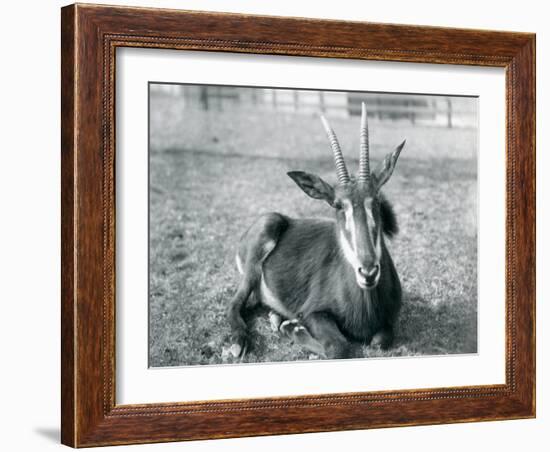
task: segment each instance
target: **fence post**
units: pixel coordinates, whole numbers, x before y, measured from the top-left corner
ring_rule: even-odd
[[[221,86],[217,86],[217,88],[216,93],[218,102],[217,103],[218,111],[222,111],[223,110],[222,101],[222,88]]]
[[[416,112],[414,103],[412,101],[408,99],[407,102],[407,104],[409,111],[411,122],[414,126],[416,123]]]
[[[452,103],[450,98],[446,98],[447,106],[447,126],[448,128],[452,128],[453,127],[452,116]]]
[[[207,87],[203,87],[200,87],[200,101],[202,105],[204,110],[208,110],[209,108],[208,96]]]

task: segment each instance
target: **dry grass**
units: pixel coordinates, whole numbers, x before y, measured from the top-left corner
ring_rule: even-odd
[[[329,216],[333,212],[324,203],[307,198],[286,175],[286,171],[300,169],[319,174],[327,181],[335,181],[331,159],[313,160],[305,153],[292,158],[225,154],[198,149],[180,149],[150,153],[150,366],[167,366],[232,362],[223,349],[228,346],[229,329],[225,311],[239,281],[234,261],[237,240],[258,214],[269,211],[276,211],[295,216]],[[442,151],[440,158],[421,158],[406,147],[385,192],[394,205],[402,231],[389,245],[404,288],[404,304],[398,325],[395,347],[385,353],[367,346],[361,349],[364,356],[396,356],[403,355],[472,353],[477,351],[477,244],[475,211],[476,163],[474,159],[448,159]],[[250,314],[251,346],[246,362],[284,361],[313,358],[306,351],[270,330],[266,313],[260,309]],[[463,132],[441,130],[444,140],[455,143]],[[412,149],[421,149],[421,143],[412,144]]]

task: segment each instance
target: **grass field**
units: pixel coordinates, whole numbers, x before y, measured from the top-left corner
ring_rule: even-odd
[[[232,363],[233,359],[227,351],[230,330],[225,315],[226,308],[235,291],[239,279],[234,259],[238,238],[259,214],[273,210],[300,217],[332,215],[332,209],[322,202],[309,199],[285,174],[290,170],[304,170],[318,174],[329,182],[334,182],[335,176],[329,148],[326,144],[326,158],[308,159],[307,150],[293,158],[218,152],[209,148],[152,150],[150,155],[150,366]],[[476,222],[476,160],[471,158],[450,158],[442,151],[438,157],[424,158],[418,139],[403,151],[393,176],[384,191],[394,205],[401,231],[389,245],[404,291],[404,302],[397,328],[395,347],[385,352],[369,347],[362,347],[361,352],[365,357],[470,353],[477,351],[477,245]],[[289,340],[271,331],[266,311],[259,309],[249,315],[252,342],[245,362],[304,360],[316,358]],[[442,139],[456,146],[464,131],[442,129],[426,131],[430,134],[442,134]],[[354,160],[350,159],[349,166],[355,171]]]

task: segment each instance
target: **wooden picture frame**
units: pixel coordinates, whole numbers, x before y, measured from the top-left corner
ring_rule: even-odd
[[[62,345],[61,349],[62,443],[76,447],[358,429],[382,427],[525,418],[535,417],[535,38],[534,34],[321,20],[75,4],[62,8]],[[115,104],[115,50],[119,47],[135,47],[338,58],[503,67],[506,71],[506,384],[499,385],[334,394],[310,396],[133,405],[115,404]]]

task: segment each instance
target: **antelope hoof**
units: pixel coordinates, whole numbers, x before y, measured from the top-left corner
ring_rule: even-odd
[[[290,337],[297,335],[302,334],[307,332],[306,328],[296,319],[286,320],[281,323],[279,329],[280,332]]]
[[[386,350],[390,348],[393,342],[394,337],[392,332],[388,331],[381,331],[376,333],[373,338],[370,344],[371,346],[378,347],[383,350]]]
[[[279,331],[282,321],[282,317],[274,311],[270,311],[269,314],[269,318],[270,324],[272,331],[276,332]]]
[[[232,344],[229,349],[229,351],[234,358],[240,358],[241,362],[244,357],[245,357],[248,347],[246,343],[242,346],[238,344]]]
[[[229,349],[230,354],[235,358],[240,358],[242,359],[245,355],[247,351],[248,347],[248,343],[247,339],[246,334],[238,334],[233,336],[231,345]]]

